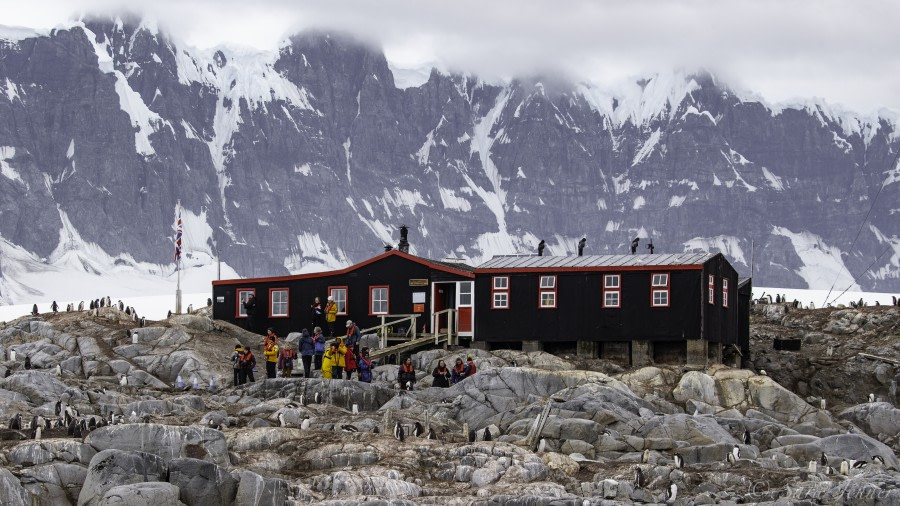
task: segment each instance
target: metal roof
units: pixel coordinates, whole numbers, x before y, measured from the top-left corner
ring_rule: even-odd
[[[619,267],[655,267],[681,265],[702,265],[716,255],[716,253],[681,253],[679,254],[593,255],[577,256],[547,256],[525,255],[507,255],[495,256],[477,267],[477,269],[519,269],[526,268],[545,269],[568,268]]]

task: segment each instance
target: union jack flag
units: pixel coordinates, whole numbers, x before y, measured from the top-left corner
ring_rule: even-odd
[[[183,226],[180,208],[178,212],[177,222],[177,226],[174,240],[175,244],[175,248],[174,259],[177,264],[181,257],[182,245]]]

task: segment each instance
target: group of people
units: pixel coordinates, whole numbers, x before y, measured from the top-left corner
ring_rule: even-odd
[[[464,379],[472,376],[476,373],[477,369],[472,356],[468,355],[465,363],[461,358],[457,357],[453,369],[448,369],[444,361],[440,360],[437,366],[432,373],[434,387],[448,388],[450,385],[458,383]]]

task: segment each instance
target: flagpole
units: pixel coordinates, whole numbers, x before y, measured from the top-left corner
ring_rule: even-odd
[[[182,302],[182,293],[180,285],[180,266],[181,260],[180,249],[176,255],[177,288],[176,289],[175,314],[181,314]],[[178,200],[176,205],[177,207],[177,212],[179,232],[180,234],[182,225],[181,221],[180,204],[180,200]]]

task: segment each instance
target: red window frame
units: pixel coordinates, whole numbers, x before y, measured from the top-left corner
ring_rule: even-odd
[[[269,318],[290,318],[290,309],[289,305],[290,299],[290,291],[288,287],[277,287],[275,288],[270,288],[268,292]],[[273,297],[274,292],[279,292],[277,291],[282,291],[286,293],[286,298],[285,302],[286,308],[286,314],[282,315],[275,315],[273,311],[274,306]]]
[[[248,315],[241,315],[241,311],[242,305],[240,293],[245,292],[249,292],[255,295],[256,289],[254,288],[237,288],[235,292],[236,298],[235,314],[235,318],[248,318]]]
[[[556,309],[558,304],[557,294],[558,284],[558,279],[556,275],[539,275],[539,286],[538,309]],[[543,298],[544,294],[548,294],[553,293],[553,305],[543,305]],[[547,288],[543,287],[543,280],[546,278],[552,278],[552,288]]]
[[[722,306],[726,309],[728,306],[728,291],[729,293],[728,284],[728,278],[723,277],[722,282]]]
[[[621,308],[622,301],[621,288],[621,274],[609,274],[603,273],[603,289],[602,308]],[[617,293],[617,304],[613,305],[607,304],[606,293]],[[615,287],[611,287],[607,286],[607,277],[612,278],[616,278],[617,282]]]
[[[383,315],[390,314],[390,289],[389,285],[370,285],[369,288],[369,295],[368,312],[369,316],[378,316]],[[382,312],[373,312],[373,291],[376,289],[385,289],[386,295],[386,307],[385,312],[381,313]]]
[[[708,277],[708,304],[715,304],[715,277],[712,273]]]
[[[653,308],[663,308],[671,306],[671,296],[670,292],[671,280],[671,276],[669,272],[651,272],[650,275],[651,279],[650,288],[650,306]],[[656,304],[654,300],[655,292],[666,292],[666,304]],[[654,277],[658,275],[665,275],[666,285],[654,285]]]
[[[509,276],[492,276],[491,306],[491,309],[502,310],[508,310],[510,307],[510,280]],[[495,295],[497,293],[502,293],[506,294],[506,306],[497,306]],[[497,288],[497,279],[506,279],[505,288]]]
[[[344,316],[348,315],[349,311],[349,291],[348,286],[328,286],[327,289],[327,295],[333,296],[332,291],[334,289],[343,289],[345,297],[344,306],[344,312],[340,311],[340,306],[337,306],[339,310],[337,314],[339,316]],[[334,301],[337,303],[337,300]],[[324,304],[323,309],[324,311]]]

